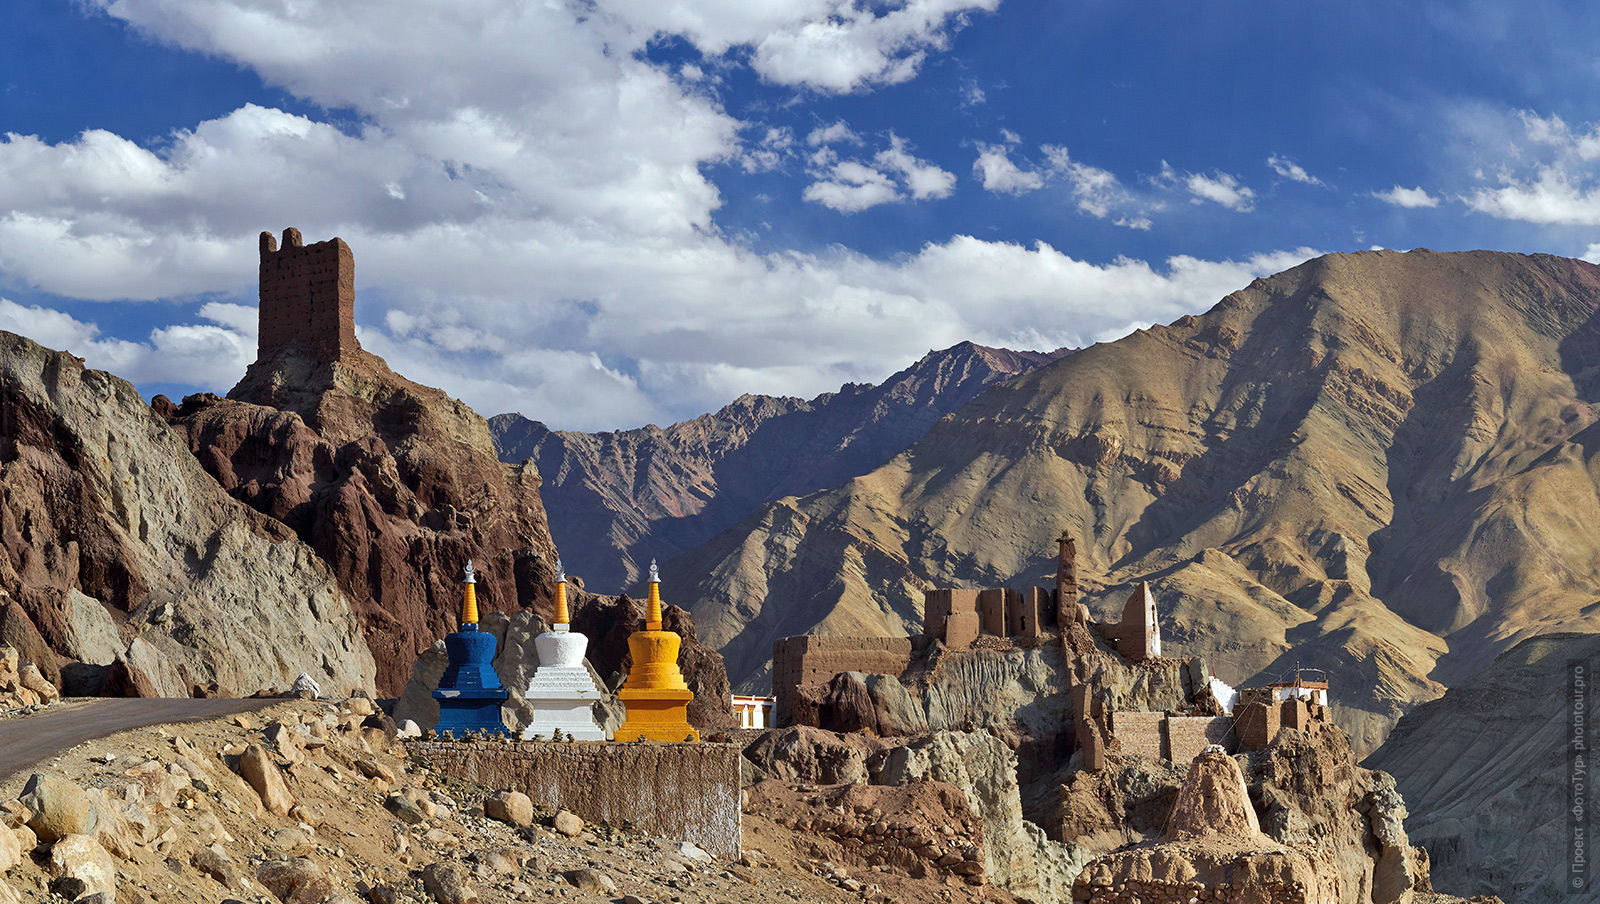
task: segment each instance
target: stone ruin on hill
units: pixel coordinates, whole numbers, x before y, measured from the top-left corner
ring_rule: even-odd
[[[1138,755],[1185,765],[1212,744],[1231,751],[1265,749],[1283,728],[1303,729],[1313,722],[1328,722],[1327,681],[1304,680],[1298,670],[1293,681],[1237,691],[1209,674],[1202,660],[1164,657],[1156,602],[1148,584],[1140,582],[1125,602],[1120,622],[1095,622],[1079,597],[1075,541],[1066,532],[1059,538],[1055,588],[937,589],[926,592],[923,634],[913,637],[788,637],[774,643],[775,724],[801,724],[846,731],[864,728],[880,733],[971,727],[963,724],[903,724],[895,719],[888,697],[915,698],[961,660],[1059,645],[1061,661],[1055,692],[1067,701],[1065,719],[1034,740],[1054,749],[1061,759],[1078,752],[1082,767],[1095,771],[1106,766],[1108,754]],[[866,676],[886,676],[890,688],[862,679]]]
[[[285,228],[281,250],[271,232],[260,233],[258,361],[265,361],[282,348],[297,344],[320,359],[334,359],[361,348],[354,332],[354,265],[352,249],[339,237],[305,246],[299,229]]]

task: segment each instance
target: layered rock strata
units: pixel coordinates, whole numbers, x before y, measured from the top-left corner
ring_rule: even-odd
[[[301,672],[313,675],[326,688],[341,692],[372,686],[374,663],[349,600],[324,561],[282,524],[230,498],[130,384],[14,334],[0,333],[0,641],[18,648],[53,683],[81,681],[92,694],[114,678],[134,693],[188,696],[196,686],[215,684],[218,692],[237,696],[290,685]]]

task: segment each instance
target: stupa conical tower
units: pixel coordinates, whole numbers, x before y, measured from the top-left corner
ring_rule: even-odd
[[[681,643],[680,635],[663,629],[658,570],[653,559],[650,568],[649,595],[645,628],[629,637],[632,664],[628,677],[618,695],[626,707],[626,719],[615,735],[616,741],[651,740],[672,742],[699,741],[698,733],[687,721],[687,705],[694,697],[677,664]]]
[[[606,740],[606,734],[595,718],[592,705],[602,696],[584,663],[588,640],[585,635],[570,630],[566,576],[559,560],[555,608],[551,630],[537,636],[534,641],[539,663],[524,695],[531,712],[530,721],[521,734],[524,739],[554,739],[557,733],[578,740]]]
[[[460,630],[445,637],[448,665],[433,696],[439,703],[441,716],[434,730],[441,734],[448,732],[459,738],[470,732],[506,733],[501,714],[501,704],[509,697],[492,665],[497,646],[496,636],[478,630],[478,614],[475,595],[475,573],[470,560],[464,569],[462,610]]]

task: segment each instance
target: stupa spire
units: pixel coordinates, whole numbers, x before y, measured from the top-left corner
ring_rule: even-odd
[[[567,577],[559,557],[555,566],[558,570],[553,624],[557,626],[570,625],[570,617],[567,594]]]
[[[463,597],[461,615],[461,625],[476,624],[479,620],[478,610],[475,595],[475,571],[470,558],[464,569],[463,586]]]
[[[657,631],[662,630],[663,622],[662,607],[659,590],[660,578],[656,561],[653,557],[650,564],[649,578],[648,601],[646,616],[646,630]]]

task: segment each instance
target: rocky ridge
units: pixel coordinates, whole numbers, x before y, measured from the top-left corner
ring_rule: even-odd
[[[188,697],[198,686],[229,696],[289,685],[301,672],[312,675],[332,692],[370,686],[375,668],[348,599],[325,564],[294,533],[227,496],[129,383],[17,335],[0,332],[0,642],[14,647],[50,681],[73,693],[97,693],[112,681],[124,692]]]
[[[1502,655],[1478,676],[1452,687],[1441,699],[1421,705],[1406,715],[1367,765],[1391,772],[1412,813],[1405,823],[1407,833],[1431,851],[1438,888],[1461,895],[1497,892],[1521,904],[1600,900],[1592,883],[1577,893],[1568,886],[1569,780],[1574,692],[1582,699],[1593,700],[1594,670],[1600,662],[1600,634],[1553,634],[1528,639]],[[1574,688],[1574,666],[1585,669],[1586,687]],[[1593,702],[1582,713],[1592,726]],[[1585,726],[1579,734],[1592,737]]]
[[[404,686],[417,653],[457,627],[460,575],[469,558],[478,570],[477,598],[482,612],[550,611],[556,558],[539,495],[540,478],[533,469],[499,462],[486,422],[462,402],[393,373],[378,356],[352,350],[331,361],[302,355],[292,346],[252,366],[226,399],[207,394],[190,396],[178,407],[159,396],[154,403],[205,469],[233,497],[287,527],[327,562],[352,604],[376,660],[378,691],[393,696]]]
[[[877,467],[925,433],[932,424],[994,383],[1025,373],[1067,352],[1020,352],[965,343],[933,352],[879,384],[850,384],[812,399],[745,395],[716,412],[673,425],[592,434],[554,430],[518,414],[499,414],[488,421],[502,461],[533,460],[544,481],[544,498],[554,534],[572,572],[583,576],[590,587],[623,591],[641,578],[651,557],[670,558],[694,548],[768,501],[830,488]]]
[[[1600,266],[1552,256],[1414,251],[1328,255],[1234,292],[1208,312],[1080,351],[1030,374],[992,386],[883,466],[826,492],[774,502],[662,569],[671,585],[685,588],[703,638],[723,651],[735,686],[760,678],[776,638],[805,633],[903,635],[919,627],[922,592],[929,587],[1046,585],[1053,570],[1054,538],[1065,528],[1080,538],[1078,561],[1090,605],[1111,615],[1136,580],[1151,581],[1172,654],[1201,654],[1231,683],[1273,681],[1299,661],[1332,674],[1335,713],[1358,751],[1371,751],[1405,710],[1482,668],[1520,638],[1551,631],[1593,629],[1600,615],[1585,608],[1600,592],[1600,548],[1585,525],[1599,521]]]

